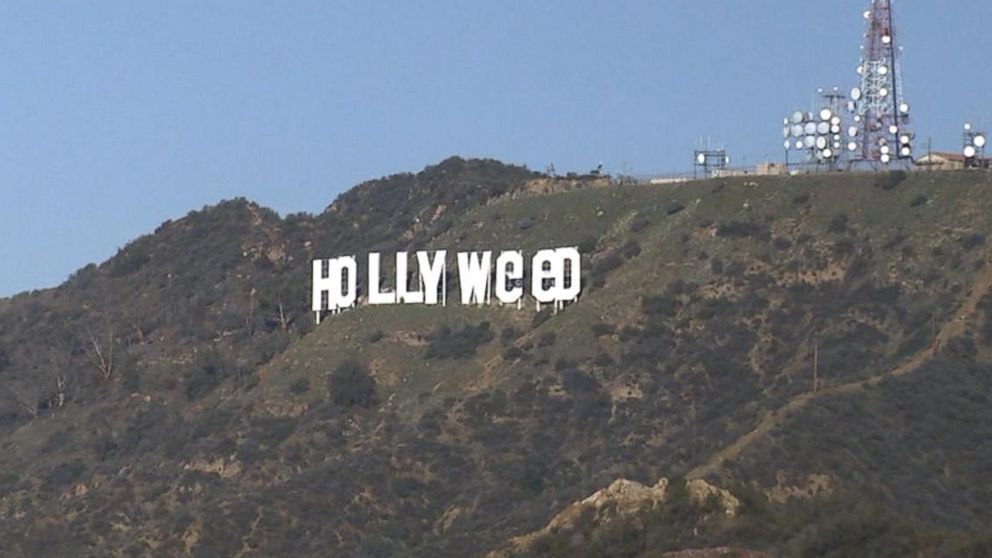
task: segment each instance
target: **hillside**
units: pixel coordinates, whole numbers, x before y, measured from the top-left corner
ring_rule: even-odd
[[[317,215],[280,216],[243,199],[205,208],[135,241],[106,263],[81,269],[64,286],[0,301],[0,549],[5,555],[268,556],[638,556],[705,548],[709,555],[842,556],[979,555],[990,546],[989,422],[992,256],[992,176],[988,172],[861,174],[710,180],[663,187],[554,180],[495,162],[452,159],[425,170],[359,185]],[[582,300],[559,313],[502,307],[360,307],[313,327],[307,311],[309,259],[371,250],[539,248],[577,244],[585,257]],[[577,513],[565,524],[555,518],[619,479],[653,487],[665,478],[665,497],[643,499],[623,512]],[[734,513],[682,489],[705,481],[741,502]]]

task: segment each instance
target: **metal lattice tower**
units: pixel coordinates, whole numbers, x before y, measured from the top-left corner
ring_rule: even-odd
[[[852,107],[855,114],[849,148],[852,162],[876,165],[912,160],[912,143],[914,136],[907,127],[910,121],[910,108],[903,95],[900,62],[901,48],[898,43],[898,36],[894,22],[892,0],[872,0],[870,8],[863,13],[866,20],[865,42],[862,48],[861,63],[857,70],[861,77],[861,85],[852,89],[851,94]]]

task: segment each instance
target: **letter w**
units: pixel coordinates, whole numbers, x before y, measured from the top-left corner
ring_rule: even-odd
[[[488,301],[491,264],[491,251],[478,252],[457,253],[459,278],[462,304],[466,305],[472,303],[483,304]]]

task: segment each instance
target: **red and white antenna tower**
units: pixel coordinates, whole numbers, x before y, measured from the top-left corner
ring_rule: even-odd
[[[850,158],[853,164],[887,165],[901,161],[911,163],[914,134],[907,128],[910,121],[910,104],[904,99],[900,63],[901,49],[893,15],[892,0],[871,0],[871,7],[863,13],[866,23],[865,43],[862,47],[862,59],[857,71],[861,77],[861,85],[852,89],[850,107],[854,113],[854,123],[849,130],[851,138],[848,146]]]

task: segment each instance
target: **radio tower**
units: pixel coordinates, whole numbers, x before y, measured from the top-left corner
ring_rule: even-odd
[[[872,0],[870,8],[863,13],[866,23],[865,43],[862,47],[862,59],[857,71],[861,77],[861,85],[852,89],[850,107],[854,113],[854,123],[849,132],[851,140],[848,146],[853,164],[865,164],[873,167],[898,162],[912,163],[912,142],[915,135],[907,128],[910,121],[910,107],[903,96],[902,79],[899,60],[901,53],[898,34],[894,22],[892,0]]]

